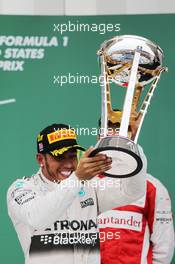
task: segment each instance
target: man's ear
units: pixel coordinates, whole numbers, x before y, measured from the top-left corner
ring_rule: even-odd
[[[36,159],[40,167],[43,167],[44,163],[43,165],[44,158],[43,154],[39,153],[36,154]]]

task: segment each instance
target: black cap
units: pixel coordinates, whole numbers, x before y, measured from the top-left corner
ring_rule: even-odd
[[[71,149],[76,149],[85,150],[84,148],[77,144],[76,137],[75,129],[74,129],[67,125],[63,124],[52,124],[44,129],[40,132],[37,138],[37,149],[38,153],[43,153],[41,154],[47,153],[51,154],[53,156],[58,156]]]

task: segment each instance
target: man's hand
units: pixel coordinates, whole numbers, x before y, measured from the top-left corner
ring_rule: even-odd
[[[99,154],[94,157],[89,157],[89,154],[95,149],[92,147],[90,147],[84,154],[80,160],[76,170],[75,172],[77,177],[81,180],[89,180],[95,176],[99,174],[101,174],[110,169],[111,169],[111,167],[112,159],[108,157],[104,154]]]

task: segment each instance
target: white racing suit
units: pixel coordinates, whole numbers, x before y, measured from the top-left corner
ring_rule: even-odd
[[[7,196],[8,212],[16,231],[25,255],[25,264],[100,264],[100,258],[99,245],[97,237],[97,225],[96,220],[98,211],[98,207],[96,197],[98,195],[99,208],[102,208],[104,203],[103,189],[98,184],[98,180],[93,181],[94,186],[91,181],[86,181],[82,188],[80,182],[73,172],[70,177],[59,184],[51,182],[45,178],[40,169],[37,174],[29,178],[20,179],[14,182],[9,189]],[[134,201],[143,195],[145,191],[145,174],[125,180],[125,184],[122,185],[123,189],[119,188],[115,189],[115,206],[121,206]]]
[[[69,264],[96,264],[100,263],[99,258],[99,251],[97,241],[97,234],[96,219],[97,213],[96,196],[94,190],[91,188],[84,188],[84,190],[80,190],[80,183],[74,173],[70,177],[59,184],[48,181],[39,170],[37,174],[29,178],[18,180],[12,184],[8,191],[8,209],[9,215],[12,220],[25,255],[25,264],[56,264],[60,263]]]

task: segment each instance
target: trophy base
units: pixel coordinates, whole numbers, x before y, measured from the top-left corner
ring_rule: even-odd
[[[106,172],[104,172],[104,175],[108,177],[117,178],[126,178],[134,176],[140,172],[143,166],[143,164],[136,144],[132,141],[126,138],[123,138],[118,136],[114,136],[112,137],[107,137],[100,140],[97,144],[97,148],[93,151],[91,152],[90,156],[92,157],[100,153],[107,155],[107,156],[112,158],[112,168]]]

